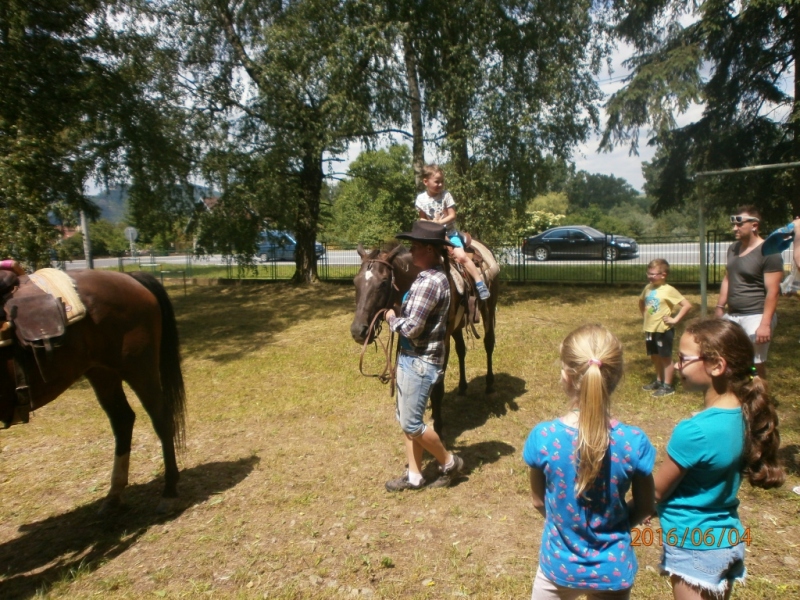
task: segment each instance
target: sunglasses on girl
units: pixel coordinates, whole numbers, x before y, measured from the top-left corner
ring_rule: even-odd
[[[760,222],[759,218],[751,217],[745,217],[741,215],[730,215],[730,222],[733,224],[738,224],[740,225],[747,222]]]

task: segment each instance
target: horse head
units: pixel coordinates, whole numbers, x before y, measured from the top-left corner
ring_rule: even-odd
[[[350,328],[351,334],[355,342],[362,345],[369,335],[371,342],[374,332],[368,331],[377,311],[393,306],[399,298],[398,294],[407,290],[418,272],[411,264],[409,251],[401,244],[387,251],[373,250],[367,253],[359,243],[358,252],[362,260],[360,269],[354,279],[356,291],[356,308],[354,318]]]

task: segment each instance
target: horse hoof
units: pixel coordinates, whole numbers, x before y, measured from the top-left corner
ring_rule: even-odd
[[[178,507],[178,498],[162,498],[159,503],[156,509],[156,512],[163,515],[172,513],[176,511]]]
[[[459,387],[457,392],[457,396],[460,397],[465,397],[467,394],[467,386],[463,386],[465,387]]]
[[[116,512],[124,506],[124,503],[120,495],[112,495],[106,497],[101,506],[98,512],[99,516],[106,516],[112,513]]]
[[[495,389],[494,386],[487,386],[485,392],[486,395],[491,395],[495,393]]]

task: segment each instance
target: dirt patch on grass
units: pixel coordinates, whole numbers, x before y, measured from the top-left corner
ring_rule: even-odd
[[[662,454],[674,425],[700,406],[700,398],[682,393],[656,400],[639,389],[651,377],[649,360],[644,354],[635,293],[607,288],[505,287],[498,309],[498,342],[495,356],[496,394],[484,397],[485,356],[480,341],[468,341],[468,396],[456,397],[457,373],[448,373],[445,404],[446,442],[464,457],[468,475],[453,488],[389,495],[382,484],[402,471],[405,459],[388,389],[358,374],[358,348],[349,337],[354,292],[346,286],[270,286],[197,287],[173,296],[183,344],[188,400],[187,448],[182,458],[181,497],[173,513],[161,516],[156,510],[162,483],[160,447],[144,411],[128,392],[137,415],[126,508],[106,518],[96,516],[110,477],[113,441],[108,423],[85,382],[76,385],[60,399],[35,413],[32,423],[2,432],[0,484],[0,597],[137,597],[336,598],[355,595],[388,598],[528,598],[537,561],[542,519],[531,509],[526,472],[520,456],[526,435],[536,422],[559,415],[565,403],[558,382],[557,348],[566,333],[581,322],[602,322],[619,335],[626,347],[626,377],[614,400],[617,417],[643,427]],[[799,482],[800,421],[797,397],[800,303],[781,299],[777,337],[770,354],[770,379],[778,401],[788,481],[782,489],[766,492],[743,486],[741,516],[753,539],[747,555],[748,585],[736,588],[734,598],[799,598],[800,497],[790,492]],[[660,549],[640,546],[635,598],[669,598],[667,583],[655,573]]]

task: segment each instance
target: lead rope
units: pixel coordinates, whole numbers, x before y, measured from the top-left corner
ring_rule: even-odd
[[[389,344],[388,347],[380,337],[379,338],[382,328],[381,321],[390,307],[377,310],[368,329],[364,344],[363,344],[359,362],[359,371],[364,376],[377,378],[383,384],[390,383],[390,397],[394,396],[396,384],[396,366],[399,353],[399,344],[395,355],[395,361],[393,365],[391,356],[394,345],[395,331],[391,332]],[[370,343],[372,337],[372,343],[380,342],[385,358],[385,365],[383,371],[379,374],[368,374],[363,372],[363,362],[367,347]],[[394,270],[392,265],[385,261],[378,259],[373,259],[369,262],[377,262],[385,265],[389,267],[391,278],[391,282],[390,286],[395,290],[399,291],[394,279]],[[391,304],[391,294],[390,294],[388,303]]]
[[[392,364],[391,356],[394,345],[394,340],[395,332],[391,333],[388,347],[380,336],[382,327],[380,321],[388,309],[380,309],[376,314],[368,330],[366,338],[362,348],[359,364],[360,373],[364,376],[377,378],[382,384],[391,383],[390,388],[390,397],[394,395],[396,375],[396,366]],[[385,357],[385,363],[383,371],[379,374],[374,374],[364,373],[363,368],[363,362],[367,347],[371,343],[376,343],[376,348],[379,341]]]

